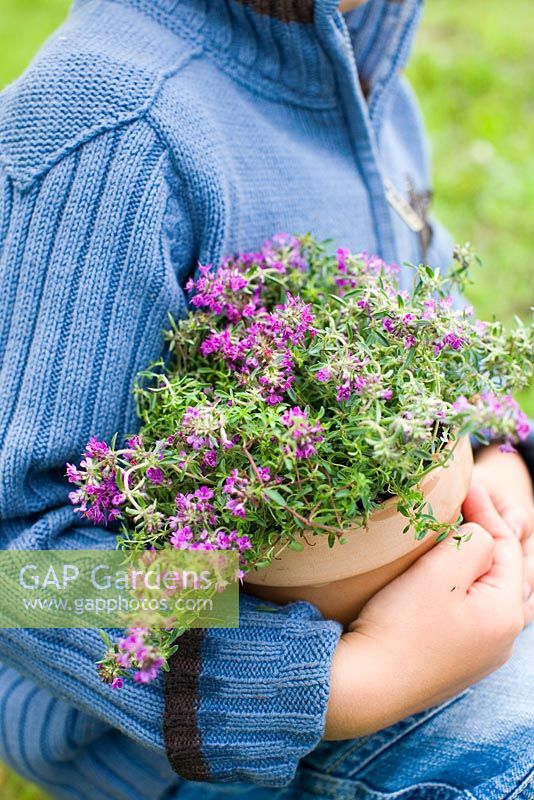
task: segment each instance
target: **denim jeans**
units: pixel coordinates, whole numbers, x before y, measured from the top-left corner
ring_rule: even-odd
[[[310,800],[320,798],[331,800],[534,800],[534,623],[525,629],[517,641],[513,657],[500,669],[457,697],[437,707],[412,716],[371,736],[343,742],[324,742],[301,763],[297,776],[290,786],[279,791],[247,786],[226,786],[192,785],[179,791],[179,800],[213,800],[232,797],[248,800]]]

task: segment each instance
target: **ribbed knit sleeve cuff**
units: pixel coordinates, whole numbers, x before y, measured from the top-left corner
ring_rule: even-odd
[[[179,640],[179,649],[173,657],[170,670],[165,677],[165,705],[164,736],[168,758],[175,771],[188,780],[245,781],[267,786],[281,786],[289,783],[294,776],[299,760],[315,748],[323,735],[328,698],[331,660],[341,634],[339,623],[324,620],[314,607],[306,603],[295,603],[281,608],[243,595],[240,607],[240,627],[236,629],[214,629],[190,632]]]

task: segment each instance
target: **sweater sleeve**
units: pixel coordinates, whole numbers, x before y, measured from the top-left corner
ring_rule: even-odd
[[[194,265],[194,239],[186,197],[163,144],[147,122],[139,120],[98,135],[67,154],[29,185],[22,185],[0,170],[0,442],[0,548],[26,549],[113,548],[116,542],[110,532],[79,520],[68,501],[69,486],[64,477],[65,462],[76,461],[90,435],[106,438],[137,429],[131,388],[136,374],[164,352],[162,333],[169,313],[179,317],[185,308],[182,284]],[[327,700],[329,664],[339,633],[337,624],[324,622],[311,607],[302,604],[265,614],[243,600],[240,629],[204,631],[195,646],[185,639],[174,659],[173,673],[178,693],[166,692],[170,705],[168,729],[178,733],[167,738],[172,763],[179,772],[211,780],[236,779],[283,783],[292,776],[299,758],[313,748],[321,736]],[[0,658],[62,699],[142,743],[163,752],[163,682],[146,687],[130,684],[116,692],[100,682],[94,665],[103,647],[97,631],[77,630],[0,630]],[[259,739],[268,730],[269,747],[263,748]]]
[[[179,774],[190,780],[249,781],[266,786],[283,786],[293,779],[299,760],[317,746],[323,734],[329,691],[329,675],[331,660],[341,634],[341,626],[336,622],[324,620],[313,606],[303,602],[280,607],[242,595],[240,606],[240,628],[234,629],[194,630],[185,635],[165,677],[165,742],[170,763]]]
[[[41,177],[22,187],[6,172],[0,171],[0,464],[0,548],[5,549],[52,549],[115,548],[115,537],[108,531],[79,520],[68,500],[69,486],[64,477],[66,461],[78,462],[86,439],[93,435],[109,439],[116,430],[121,435],[137,428],[131,387],[137,372],[163,353],[168,310],[179,316],[184,306],[180,269],[174,268],[171,252],[179,238],[184,245],[181,267],[188,269],[187,250],[191,251],[187,216],[180,212],[179,189],[170,171],[168,154],[149,125],[140,121],[100,134],[63,157]],[[97,630],[0,630],[0,658],[74,706],[96,716],[139,741],[162,750],[163,695],[161,682],[145,688],[129,685],[123,691],[112,691],[101,683],[94,667],[102,652],[102,643]]]

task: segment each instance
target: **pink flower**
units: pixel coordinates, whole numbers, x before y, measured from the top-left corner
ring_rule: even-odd
[[[336,399],[341,402],[350,398],[352,391],[350,382],[346,382],[338,387]]]
[[[387,317],[382,320],[382,325],[384,330],[391,334],[395,334],[395,324],[393,320],[389,317]]]
[[[227,502],[225,507],[235,516],[244,519],[246,518],[246,511],[245,506],[243,501],[234,498],[230,498]]]
[[[154,485],[161,485],[164,480],[164,474],[162,470],[158,468],[154,467],[149,467],[146,471],[146,475],[150,482]]]
[[[347,260],[350,256],[350,251],[346,248],[340,248],[336,250],[336,254],[338,270],[342,273],[347,273],[348,269]]]
[[[318,421],[314,423],[309,420],[307,414],[300,407],[296,406],[287,410],[282,414],[281,421],[288,428],[295,443],[295,454],[297,459],[307,460],[317,453],[316,445],[324,440],[322,425]]]
[[[204,455],[202,461],[203,466],[214,468],[217,466],[217,454],[216,450],[208,450]]]
[[[82,473],[77,469],[75,465],[67,463],[66,468],[66,476],[68,479],[69,483],[79,483],[82,479]]]
[[[93,458],[100,459],[106,456],[109,452],[109,448],[106,442],[98,440],[96,437],[92,437],[87,444],[85,449],[86,455]]]

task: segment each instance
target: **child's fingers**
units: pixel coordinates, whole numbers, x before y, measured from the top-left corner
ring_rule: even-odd
[[[505,505],[498,505],[497,509],[505,522],[512,530],[519,540],[524,540],[532,536],[533,530],[532,520],[528,510],[521,505],[520,502],[512,503],[510,498],[508,498]]]
[[[523,554],[519,542],[497,512],[486,489],[473,483],[464,504],[463,512],[466,519],[481,526],[492,535],[495,541],[495,546],[492,565],[486,574],[481,576],[480,580],[494,587],[509,586],[511,592],[516,591],[518,596],[523,593],[524,579],[524,571]]]
[[[510,529],[496,509],[486,488],[479,484],[473,483],[470,488],[467,496],[464,501],[462,510],[465,522],[474,522],[486,529],[495,537],[510,538]]]

